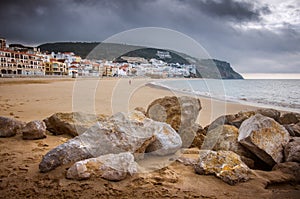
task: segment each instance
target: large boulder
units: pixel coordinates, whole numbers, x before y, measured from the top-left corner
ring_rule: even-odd
[[[78,136],[62,144],[48,152],[43,158],[39,165],[39,170],[42,172],[47,172],[52,170],[59,166],[73,162],[93,157],[91,153],[89,151],[89,147],[82,143],[81,139]]]
[[[104,122],[98,123],[90,128],[85,132],[52,150],[45,155],[40,165],[40,171],[48,171],[53,169],[60,165],[85,159],[88,157],[96,157],[108,154],[118,154],[124,152],[129,152],[135,155],[136,158],[142,158],[146,149],[152,153],[158,155],[167,155],[176,152],[181,146],[181,140],[179,135],[168,125],[164,123],[154,121],[145,117],[141,112],[135,111],[128,116],[123,113],[117,113]],[[81,155],[77,156],[78,150]],[[46,169],[44,169],[43,165],[46,165]]]
[[[295,124],[299,122],[299,120],[300,114],[291,112],[287,113],[284,113],[278,120],[279,123],[283,125],[288,124]]]
[[[157,99],[150,104],[147,109],[146,115],[150,118],[156,121],[163,122],[170,124],[174,130],[175,129],[178,133],[182,129],[184,129],[193,125],[197,119],[199,112],[201,109],[201,104],[199,99],[187,96],[175,97],[177,96],[165,96],[167,97]]]
[[[93,125],[98,122],[101,122],[106,120],[107,116],[103,115],[97,115],[79,112],[74,112],[70,113],[56,113],[49,117],[43,120],[47,126],[47,130],[55,135],[67,134],[72,136],[75,137],[84,132]]]
[[[187,148],[191,147],[196,147],[201,148],[203,142],[206,134],[206,130],[201,127],[200,125],[195,123],[195,124],[191,126],[181,130],[179,133],[180,136],[182,141],[182,147]]]
[[[154,124],[153,125],[154,131],[155,141],[148,145],[146,152],[149,153],[162,156],[172,154],[174,153],[181,148],[182,144],[182,142],[181,138],[173,128],[169,125],[164,123],[158,122],[154,122]],[[152,123],[153,123],[153,122],[149,122]]]
[[[194,167],[196,173],[203,175],[208,175],[212,174],[221,179],[225,182],[231,185],[235,185],[237,183],[247,181],[249,178],[250,170],[245,163],[242,162],[239,156],[233,152],[229,151],[218,151],[204,150],[200,150],[199,155],[199,161]]]
[[[278,121],[278,120],[280,117],[281,113],[277,110],[269,108],[265,109],[259,109],[255,111],[255,112],[267,117],[271,118],[277,121]]]
[[[114,181],[118,181],[122,180],[126,178],[128,174],[132,175],[132,174],[136,173],[138,168],[137,164],[134,160],[134,156],[128,152],[117,154],[109,154],[97,157],[98,158],[92,158],[80,161],[77,162],[70,167],[67,172],[66,177],[69,179],[73,179],[80,180],[87,179],[93,176],[96,177],[100,177],[109,180]]]
[[[292,125],[292,128],[294,136],[299,137],[300,137],[300,122],[299,122],[296,124]]]
[[[287,124],[283,125],[292,137],[300,137],[300,122],[296,123],[298,124]]]
[[[137,151],[138,153],[143,154],[145,151],[154,155],[160,155],[162,156],[172,154],[181,148],[182,144],[181,138],[175,130],[168,124],[162,122],[158,122],[148,118],[140,111],[132,111],[127,116],[123,113],[118,113],[111,117],[110,120],[111,121],[117,122],[120,127],[120,131],[124,131],[124,129],[128,130],[127,134],[132,134],[140,138],[144,134],[152,135],[154,138],[149,141],[145,144],[144,144],[142,148]]]
[[[25,125],[25,123],[21,121],[11,118],[0,116],[0,137],[11,137],[16,135],[16,134],[21,132],[21,130]]]
[[[215,128],[219,126],[228,125],[232,125],[238,128],[239,128],[244,121],[254,115],[256,113],[253,111],[242,111],[236,114],[228,115],[224,115],[219,117],[215,120],[209,125],[206,127],[207,131],[213,130]]]
[[[33,140],[46,138],[46,126],[44,122],[42,121],[37,120],[27,123],[26,126],[22,129],[23,139],[26,140]]]
[[[234,126],[228,125],[223,125],[217,127],[212,130],[208,131],[205,138],[202,146],[201,149],[204,149],[217,151],[221,150],[228,151],[232,151],[241,156],[242,160],[250,167],[253,168],[254,166],[254,161],[248,158],[253,158],[253,154],[247,149],[238,142],[239,129]]]
[[[296,162],[300,163],[300,137],[293,137],[285,147],[284,149],[284,153],[285,161],[288,162]]]
[[[239,129],[239,133],[238,140],[241,144],[270,166],[274,166],[277,162],[278,163],[282,162],[283,158],[283,147],[288,143],[290,138],[289,134],[285,128],[279,124],[273,119],[264,116],[260,114],[257,114],[244,121]]]

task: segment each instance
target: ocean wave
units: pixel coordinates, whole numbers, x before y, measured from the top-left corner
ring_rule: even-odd
[[[154,81],[149,83],[148,85],[170,90],[174,92],[185,93],[185,94],[214,99],[225,101],[234,102],[242,104],[261,107],[274,108],[282,110],[286,110],[296,112],[300,112],[300,93],[294,89],[299,85],[300,81],[291,81],[285,82],[283,79],[282,82],[269,80],[259,81],[260,80],[252,81],[246,80],[237,82],[233,80],[228,80],[221,82],[219,82],[223,80],[165,80],[161,81]],[[220,90],[213,90],[214,87],[210,87],[210,90],[207,86],[207,81],[210,85],[215,82],[219,84],[221,83],[224,84],[224,91]],[[287,84],[288,83],[291,89],[290,91],[286,84]]]

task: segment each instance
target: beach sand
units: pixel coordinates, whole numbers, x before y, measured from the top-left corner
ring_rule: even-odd
[[[48,151],[71,138],[67,136],[54,136],[48,133],[46,139],[38,140],[22,140],[21,134],[10,138],[0,138],[0,198],[134,198],[164,198],[254,198],[297,198],[299,194],[299,186],[290,185],[266,187],[266,181],[253,174],[250,181],[231,186],[212,176],[204,176],[196,175],[192,167],[187,166],[174,162],[166,168],[147,174],[138,174],[120,182],[111,182],[101,179],[92,179],[81,181],[66,180],[65,175],[66,169],[71,165],[65,165],[47,173],[39,173],[38,166],[42,158]],[[151,79],[132,79],[130,85],[127,79],[103,79],[99,81],[95,79],[75,79],[68,78],[64,79],[0,79],[0,115],[11,117],[24,121],[41,120],[57,112],[64,112],[79,111],[99,113],[110,115],[115,112],[132,110],[136,107],[146,108],[154,100],[161,97],[182,94],[163,89],[159,89],[144,85]],[[205,98],[200,98],[202,107],[198,121],[204,127],[219,116],[228,113],[236,113],[243,110],[254,110],[254,107],[231,103],[226,103]]]
[[[137,107],[142,107],[146,109],[149,104],[154,100],[166,96],[171,96],[175,95],[179,96],[184,94],[180,93],[176,93],[169,90],[156,88],[145,85],[154,80],[150,79],[133,79],[131,85],[129,85],[128,79],[75,79],[67,78],[65,79],[0,79],[0,112],[2,116],[7,116],[16,118],[27,122],[33,120],[38,120],[43,119],[57,112],[67,112],[78,111],[98,113],[110,115],[117,112],[123,111],[127,112]],[[236,103],[224,102],[216,100],[200,97],[202,108],[198,119],[198,123],[205,127],[220,115],[236,113],[243,110],[253,110],[257,108]]]

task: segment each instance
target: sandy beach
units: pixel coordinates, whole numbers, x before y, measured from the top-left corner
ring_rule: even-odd
[[[113,183],[103,179],[92,179],[80,181],[69,180],[65,179],[65,171],[71,165],[65,165],[48,173],[40,173],[38,167],[42,157],[50,150],[71,138],[67,136],[55,136],[48,133],[46,139],[38,140],[23,140],[21,135],[9,138],[0,138],[0,198],[134,198],[253,198],[296,198],[299,193],[299,185],[285,184],[281,186],[275,185],[268,185],[267,181],[253,174],[248,182],[242,183],[235,186],[231,186],[212,176],[201,176],[195,174],[192,167],[183,165],[174,161],[169,167],[152,173],[135,175],[123,181]],[[115,112],[132,110],[137,107],[146,108],[155,99],[166,96],[184,95],[167,90],[146,86],[151,79],[132,79],[130,85],[128,79],[73,79],[69,78],[63,79],[27,79],[0,79],[0,115],[14,118],[27,122],[34,120],[42,120],[57,112],[66,112],[79,111],[110,115]],[[210,123],[220,115],[236,113],[240,111],[253,110],[258,108],[241,104],[221,102],[200,97],[202,108],[197,122],[204,127]],[[273,174],[263,174],[271,179]]]
[[[129,85],[128,79],[80,79],[73,79],[69,78],[63,79],[0,79],[0,112],[2,116],[7,116],[16,118],[27,122],[33,120],[43,119],[57,112],[64,112],[79,111],[105,114],[110,115],[117,112],[123,111],[127,112],[137,107],[142,107],[146,109],[149,104],[154,100],[166,96],[179,96],[185,94],[177,93],[163,89],[159,89],[147,86],[148,82],[155,81],[152,79],[133,79],[131,85]],[[227,103],[202,97],[200,97],[202,108],[197,122],[204,127],[220,116],[226,114],[232,114],[240,111],[253,110],[257,108],[255,107],[234,103],[227,102]]]

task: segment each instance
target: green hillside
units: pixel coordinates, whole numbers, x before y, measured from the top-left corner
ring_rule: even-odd
[[[242,76],[240,74],[233,70],[229,63],[222,61],[214,59],[203,59],[199,60],[186,54],[170,50],[142,47],[143,46],[138,46],[122,44],[107,43],[93,42],[90,43],[86,42],[59,42],[55,43],[48,43],[38,46],[44,53],[45,51],[52,52],[73,52],[83,58],[92,59],[119,60],[123,56],[138,57],[142,57],[148,60],[152,58],[159,59],[169,63],[192,64],[196,65],[197,71],[197,76],[202,78],[233,79],[242,79]],[[171,58],[161,58],[156,55],[157,51],[167,51],[171,54]]]

